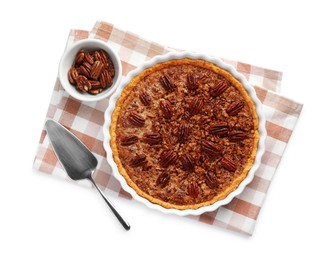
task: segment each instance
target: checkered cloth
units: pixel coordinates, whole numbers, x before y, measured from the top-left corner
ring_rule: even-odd
[[[228,204],[213,212],[203,214],[199,216],[190,216],[186,218],[219,227],[239,231],[251,235],[254,230],[255,224],[269,187],[301,112],[302,105],[278,94],[283,73],[243,63],[229,60],[223,60],[233,65],[240,73],[244,74],[251,84],[255,86],[257,94],[263,105],[267,121],[266,125],[268,136],[266,142],[266,150],[260,167],[257,171],[253,180],[240,195],[236,197]],[[130,195],[123,190],[117,180],[113,177],[111,169],[106,160],[102,143],[103,139],[102,129],[104,112],[108,106],[108,99],[92,103],[83,103],[72,98],[64,91],[57,78],[45,120],[51,118],[68,127],[76,136],[82,140],[98,159],[99,163],[94,177],[98,185],[103,187],[105,191],[115,195],[131,199]],[[67,47],[74,42],[88,37],[102,39],[112,46],[118,53],[122,62],[124,78],[130,70],[156,55],[167,53],[172,49],[142,38],[128,31],[122,30],[111,24],[104,22],[97,22],[91,32],[80,30],[72,30],[69,36]],[[32,167],[41,172],[53,175],[65,179],[69,179],[57,160],[43,128],[34,162]],[[88,182],[77,182],[86,186]]]

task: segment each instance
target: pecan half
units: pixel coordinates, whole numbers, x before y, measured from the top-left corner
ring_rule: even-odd
[[[189,172],[193,172],[195,168],[195,164],[194,159],[191,155],[187,153],[187,154],[182,155],[180,158],[181,163],[184,169]]]
[[[145,122],[145,119],[140,115],[134,112],[133,112],[129,114],[128,119],[129,121],[133,126],[140,127],[144,126]]]
[[[91,84],[88,79],[84,76],[83,75],[79,75],[77,78],[76,82],[77,84],[77,88],[83,92],[86,92],[90,90],[91,88]]]
[[[198,80],[200,81],[198,82],[205,84],[209,83],[211,79],[209,75],[205,74],[204,74],[200,76],[199,76]]]
[[[168,75],[164,75],[162,76],[161,76],[159,80],[160,80],[160,82],[164,88],[167,92],[173,92],[175,89],[176,88],[175,85],[172,80]]]
[[[103,70],[100,75],[99,79],[102,87],[105,88],[112,85],[113,81],[111,76],[109,72],[107,70]]]
[[[216,97],[222,94],[229,86],[229,82],[227,80],[223,79],[224,80],[219,81],[214,87],[210,89],[210,94],[212,97]]]
[[[204,139],[201,143],[201,151],[207,155],[211,157],[216,157],[221,154],[221,147],[218,145],[212,142],[205,140]]]
[[[128,146],[134,144],[138,141],[138,137],[135,135],[127,135],[129,136],[125,136],[121,138],[121,145],[124,146]]]
[[[158,176],[158,177],[156,181],[156,185],[162,188],[163,188],[169,183],[170,179],[170,175],[166,172],[162,173]]]
[[[139,98],[140,100],[144,106],[149,106],[151,101],[151,97],[147,91],[144,91],[140,93]]]
[[[196,90],[198,87],[198,83],[196,79],[196,78],[193,73],[189,73],[187,76],[187,88],[190,90]]]
[[[100,91],[101,93],[103,89],[101,88],[97,88],[99,89],[90,89],[88,92],[91,94],[95,94],[95,95],[100,93]]]
[[[187,190],[187,191],[190,197],[191,196],[193,198],[197,198],[199,193],[199,191],[198,186],[196,181],[194,181],[188,185]]]
[[[78,76],[79,75],[77,69],[74,67],[73,67],[69,70],[68,75],[69,82],[72,84],[75,84]]]
[[[192,100],[192,101],[189,106],[189,112],[193,115],[199,113],[203,107],[204,103],[202,98],[196,97]]]
[[[244,103],[241,101],[237,100],[230,104],[226,111],[229,114],[227,115],[233,116],[237,115],[242,109],[244,107]]]
[[[110,58],[109,58],[107,53],[103,50],[99,50],[100,58],[100,59],[105,66],[108,67],[110,63]]]
[[[151,145],[161,144],[162,142],[162,138],[160,134],[159,133],[149,132],[147,133],[145,133],[142,138],[142,141]]]
[[[210,173],[206,173],[205,176],[205,182],[209,188],[213,189],[218,187],[219,185],[219,183],[217,177],[216,178],[215,174]]]
[[[177,161],[178,157],[177,153],[171,150],[167,150],[162,152],[160,158],[159,163],[161,167],[165,168],[172,164],[173,164]]]
[[[100,61],[99,62],[98,60],[94,62],[92,68],[91,67],[90,77],[96,80],[98,79],[102,72],[104,68],[104,64]]]
[[[74,66],[78,66],[83,62],[85,54],[84,53],[84,49],[81,49],[77,54],[75,58],[74,64],[76,65]]]
[[[111,77],[114,77],[115,73],[114,65],[113,63],[106,52],[104,50],[100,49],[100,50],[95,51],[93,55],[97,61],[98,60],[101,61],[104,65],[105,68],[109,73]]]
[[[92,66],[91,64],[85,61],[84,60],[81,66],[85,67],[89,72],[91,72]]]
[[[219,137],[224,137],[228,135],[228,126],[226,122],[217,122],[219,123],[212,124],[210,127],[209,132],[214,135],[221,136]]]
[[[107,86],[107,81],[106,74],[105,73],[101,73],[99,80],[100,80],[100,85],[101,83],[102,88],[106,88]]]
[[[95,51],[94,51],[93,55],[95,60],[99,60],[100,62],[101,58],[100,52],[101,51],[97,50]]]
[[[100,81],[94,80],[89,80],[91,85],[91,90],[94,90],[102,88]]]
[[[220,162],[223,167],[228,170],[233,172],[236,171],[237,166],[236,165],[236,164],[230,157],[226,155],[226,156],[222,158]]]
[[[183,115],[183,118],[187,120],[191,117],[191,115],[189,111],[185,111]]]
[[[84,56],[84,60],[86,61],[92,65],[94,64],[94,59],[93,55],[92,55],[89,53],[85,53]]]
[[[115,70],[114,65],[111,60],[109,60],[108,67],[107,66],[107,70],[110,74],[112,78],[113,77],[115,76]]]
[[[189,126],[186,124],[185,123],[181,123],[178,128],[177,131],[178,142],[180,143],[184,143],[185,141],[185,140],[189,134]]]
[[[164,117],[167,119],[171,118],[173,114],[173,107],[171,103],[167,100],[163,100],[161,101],[160,102],[160,108],[162,112]]]
[[[249,137],[247,132],[242,131],[238,130],[235,130],[228,133],[228,134],[230,141],[240,141],[245,139]]]
[[[80,65],[79,69],[80,73],[81,74],[88,78],[90,77],[91,68],[92,68],[90,64],[86,62],[85,63],[84,61],[85,65],[84,64]]]
[[[133,167],[138,167],[144,165],[146,162],[146,156],[142,154],[143,155],[138,155],[133,158],[130,162],[130,166]]]

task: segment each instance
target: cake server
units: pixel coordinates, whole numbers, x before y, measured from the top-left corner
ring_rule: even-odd
[[[114,214],[125,229],[128,230],[130,229],[130,225],[124,220],[109,200],[97,185],[92,177],[92,175],[95,170],[98,163],[97,159],[83,143],[73,134],[68,130],[58,123],[52,120],[46,120],[45,127],[50,140],[52,146],[58,159],[65,170],[71,179],[76,180],[88,179],[94,186],[99,192]]]

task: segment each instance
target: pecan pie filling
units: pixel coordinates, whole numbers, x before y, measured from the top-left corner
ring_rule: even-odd
[[[112,116],[112,123],[110,131],[113,157],[119,169],[120,174],[124,176],[128,184],[141,196],[166,208],[187,209],[193,209],[212,204],[218,200],[222,199],[232,192],[247,175],[255,158],[259,136],[258,129],[258,120],[253,102],[241,84],[228,72],[209,62],[201,60],[181,59],[158,64],[144,71],[133,79],[124,89],[117,103]]]

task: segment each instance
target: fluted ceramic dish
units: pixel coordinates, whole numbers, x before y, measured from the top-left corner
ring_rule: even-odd
[[[107,156],[107,160],[111,167],[115,177],[120,183],[123,189],[129,193],[134,199],[141,202],[150,208],[159,210],[165,213],[171,213],[182,216],[189,215],[199,215],[206,212],[210,212],[215,210],[221,206],[228,204],[234,197],[240,194],[249,183],[253,180],[254,174],[260,165],[262,156],[264,152],[265,148],[266,131],[265,126],[265,117],[263,112],[262,105],[256,95],[255,89],[251,86],[243,75],[236,71],[234,67],[217,58],[201,54],[188,52],[171,52],[164,55],[156,56],[150,60],[144,63],[129,73],[125,79],[120,85],[114,94],[110,97],[109,105],[105,113],[105,121],[103,127],[104,140],[103,143]],[[116,164],[113,159],[113,155],[110,145],[110,127],[112,118],[112,114],[118,99],[124,89],[134,77],[138,75],[146,69],[163,62],[176,59],[182,59],[184,58],[205,60],[215,64],[221,68],[231,73],[236,79],[240,81],[253,101],[255,105],[259,121],[259,125],[258,129],[260,135],[256,157],[251,169],[248,173],[246,177],[233,192],[223,199],[218,201],[211,205],[198,208],[199,209],[190,209],[182,210],[165,208],[159,205],[151,203],[150,201],[138,195],[135,190],[128,185],[124,177],[119,172]]]

